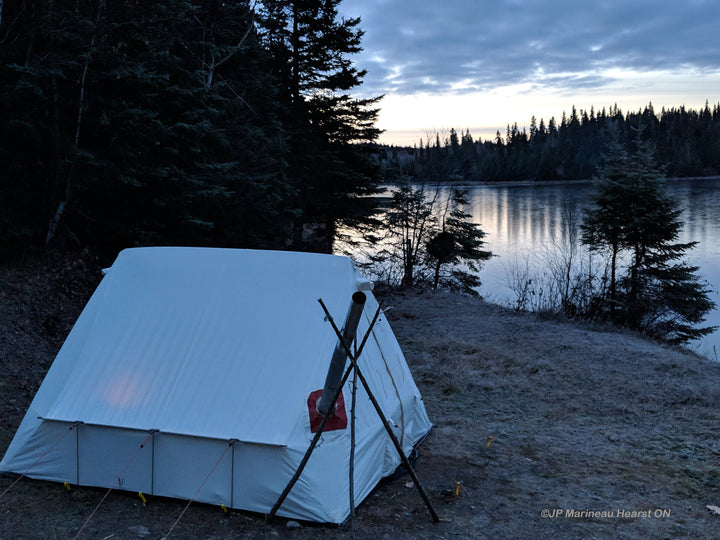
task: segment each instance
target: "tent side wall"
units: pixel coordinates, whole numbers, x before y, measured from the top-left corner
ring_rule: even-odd
[[[101,487],[201,502],[261,513],[269,512],[296,469],[306,449],[250,443],[203,438],[157,432],[41,420],[37,432],[15,456],[6,456],[3,472],[24,473],[30,478],[84,486]],[[279,511],[280,516],[304,520],[333,523],[342,523],[349,516],[348,481],[338,481],[338,475],[348,476],[347,447],[349,439],[346,433],[330,433],[322,447],[317,449],[309,466]],[[356,469],[356,482],[367,487],[357,492],[358,501],[362,500],[377,482],[377,467],[369,468],[358,465]],[[373,455],[382,459],[382,446],[376,443]]]
[[[129,491],[139,491],[147,494],[189,499],[202,484],[205,477],[217,462],[217,467],[198,494],[197,501],[229,505],[231,485],[229,472],[231,468],[230,461],[223,453],[229,442],[139,430],[42,420],[35,435],[29,438],[26,447],[20,448],[16,456],[5,456],[2,472],[24,473],[30,478],[68,483],[74,485],[105,487]],[[223,476],[229,480],[222,482]]]

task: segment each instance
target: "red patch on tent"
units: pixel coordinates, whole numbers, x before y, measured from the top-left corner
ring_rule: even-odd
[[[345,429],[347,426],[347,417],[343,395],[341,392],[336,403],[335,411],[328,419],[323,430],[324,432],[329,431]],[[311,393],[307,401],[310,420],[311,433],[317,432],[323,418],[322,414],[318,411],[316,404],[324,391],[321,389]]]

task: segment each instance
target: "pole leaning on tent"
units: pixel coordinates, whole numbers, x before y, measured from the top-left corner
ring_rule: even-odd
[[[388,435],[395,447],[402,461],[411,477],[429,512],[434,523],[438,523],[440,519],[433,507],[431,502],[411,465],[381,408],[370,388],[357,363],[360,354],[353,355],[351,351],[348,343],[341,339],[340,341],[345,350],[346,354],[351,360],[351,365],[347,370],[354,369],[365,389],[368,396],[385,428]],[[341,335],[333,319],[322,300],[319,300],[334,331],[339,339]],[[366,336],[370,333],[374,324],[374,319]]]
[[[346,350],[341,340],[339,340],[335,348],[327,374],[322,394],[317,403],[317,410],[324,416],[332,414],[335,404],[332,398],[335,396],[344,372],[347,358]],[[366,300],[366,295],[360,291],[356,291],[352,296],[352,301],[347,314],[345,324],[342,333],[344,342],[351,345],[356,336],[357,328]]]
[[[377,401],[371,391],[368,384],[357,365],[357,361],[361,354],[367,340],[371,333],[381,311],[379,306],[359,347],[354,355],[350,349],[351,342],[345,339],[348,324],[346,319],[346,328],[341,332],[337,327],[322,299],[318,299],[339,341],[339,345],[343,350],[342,355],[338,354],[341,370],[339,380],[330,376],[333,369],[332,363],[337,359],[335,353],[328,374],[323,395],[327,394],[327,381],[337,381],[333,386],[335,390],[330,395],[329,413],[321,415],[321,421],[315,431],[315,435],[293,476],[282,492],[267,516],[267,520],[273,519],[302,473],[308,461],[322,434],[326,424],[333,414],[334,405],[341,393],[341,389],[352,371],[356,372],[362,383],[373,405],[409,474],[413,480],[417,489],[424,501],[434,523],[438,523],[440,520],[401,446],[388,423]],[[365,295],[357,291],[353,296],[353,303],[348,313],[349,320],[354,308],[358,310],[357,316],[358,320],[365,300]],[[351,358],[351,364],[345,371],[344,366],[347,358]],[[352,339],[354,340],[357,325],[356,321]],[[319,411],[319,398],[316,407]]]
[[[300,477],[325,428],[326,424],[333,414],[321,415],[319,423],[314,431],[315,435],[294,474],[280,495],[266,518],[270,520],[274,518],[277,512]],[[339,382],[335,385],[336,389],[330,398],[331,402],[330,408],[334,408],[335,404],[341,393],[341,389],[344,385],[353,369],[351,364],[344,372],[341,377]],[[343,340],[343,335],[337,328],[322,299],[318,299],[336,334],[344,351],[344,359],[348,354],[352,354]],[[366,342],[369,337],[381,311],[379,306],[370,323],[365,335],[355,353],[358,357],[364,348]],[[353,310],[352,304],[347,315]],[[316,401],[312,406],[317,409]],[[365,294],[361,292],[364,302]],[[360,297],[358,295],[357,299],[359,304]],[[353,300],[353,304],[357,303]],[[346,360],[342,360],[343,364]]]

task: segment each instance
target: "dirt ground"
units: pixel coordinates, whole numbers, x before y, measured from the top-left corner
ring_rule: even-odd
[[[404,350],[435,428],[421,447],[415,469],[442,521],[433,525],[422,500],[406,476],[382,483],[359,507],[354,521],[339,527],[291,523],[281,518],[267,524],[263,516],[192,503],[172,533],[172,538],[358,538],[362,539],[451,538],[720,538],[720,516],[706,507],[720,505],[720,365],[682,350],[654,343],[635,335],[606,328],[521,314],[470,298],[443,293],[408,293],[384,296],[387,315]],[[4,453],[49,365],[99,278],[99,263],[88,256],[50,257],[0,267],[0,453]],[[74,538],[107,491],[23,479],[0,498],[0,539]],[[186,502],[152,497],[146,506],[135,494],[111,491],[79,537],[100,539],[163,538],[184,509]],[[0,476],[0,494],[14,481]]]

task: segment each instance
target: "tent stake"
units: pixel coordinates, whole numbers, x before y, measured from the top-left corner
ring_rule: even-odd
[[[387,432],[395,447],[403,463],[407,469],[421,496],[426,505],[434,523],[438,523],[440,520],[431,503],[416,474],[404,452],[381,408],[357,364],[356,359],[350,353],[348,345],[342,339],[342,337],[335,323],[325,305],[320,301],[328,319],[337,335],[339,336],[344,346],[354,368]]]

